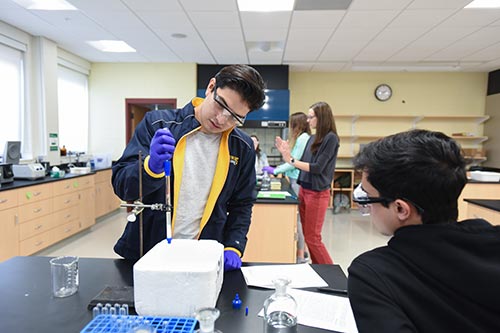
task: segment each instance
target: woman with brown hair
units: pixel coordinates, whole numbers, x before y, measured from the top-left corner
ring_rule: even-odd
[[[297,112],[290,115],[289,132],[289,137],[288,144],[291,149],[291,156],[296,159],[301,159],[311,133],[306,114],[302,112]],[[299,193],[299,186],[297,182],[300,170],[288,163],[283,163],[275,168],[268,166],[263,168],[262,170],[274,175],[283,174],[288,177],[291,187],[297,196]],[[302,263],[306,262],[305,255],[305,244],[302,226],[299,217],[297,225],[298,238],[297,241],[297,263]]]
[[[332,110],[326,102],[317,102],[310,107],[307,117],[310,128],[316,130],[315,134],[310,137],[303,155],[299,160],[292,156],[287,142],[278,137],[276,139],[276,146],[286,162],[301,170],[297,181],[300,186],[299,195],[299,210],[306,243],[310,252],[312,263],[317,264],[333,264],[332,260],[322,241],[321,232],[330,196],[330,188],[334,173],[339,146],[339,142]]]

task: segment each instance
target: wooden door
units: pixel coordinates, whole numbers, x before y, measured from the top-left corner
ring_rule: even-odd
[[[130,99],[128,98],[125,100],[126,104],[126,143],[129,142],[134,132],[136,127],[139,123],[144,117],[146,113],[153,110],[162,109],[175,109],[177,106],[177,102],[176,98],[140,98]]]

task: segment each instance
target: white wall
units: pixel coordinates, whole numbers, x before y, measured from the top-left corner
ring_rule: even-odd
[[[90,83],[90,119],[89,126],[90,152],[96,154],[111,153],[113,161],[120,157],[125,147],[126,133],[125,125],[126,121],[125,98],[176,98],[178,108],[183,106],[196,96],[196,64],[192,63],[185,64],[131,63],[94,63],[91,68]]]

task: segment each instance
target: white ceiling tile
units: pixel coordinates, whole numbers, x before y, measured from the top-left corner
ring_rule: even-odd
[[[181,2],[184,8],[189,11],[238,11],[236,0],[212,0],[208,1],[192,0],[182,0]]]
[[[387,42],[377,42],[371,43],[364,48],[354,57],[353,61],[383,61],[389,58],[396,53],[405,46],[408,42],[402,39],[397,41]]]
[[[450,24],[454,26],[479,26],[479,27],[488,25],[500,19],[500,9],[490,9],[486,10],[482,9],[462,9],[454,15],[449,18],[445,21],[446,24]]]
[[[378,1],[370,0],[355,0],[350,4],[349,10],[399,10],[403,9],[414,0],[376,0]]]
[[[341,41],[333,43],[330,42],[325,48],[318,59],[320,61],[325,62],[348,61],[352,59],[356,54],[358,54],[365,45],[351,41]]]
[[[236,0],[69,0],[81,11],[71,12],[51,12],[26,10],[12,1],[0,0],[0,20],[35,36],[42,36],[55,42],[62,48],[91,61],[113,62],[118,61],[225,63],[244,62],[281,64],[289,63],[306,70],[322,68],[328,70],[326,63],[341,67],[337,63],[367,62],[371,64],[383,62],[397,62],[404,63],[428,61],[469,61],[464,69],[491,70],[499,68],[494,62],[498,47],[500,32],[500,10],[466,10],[462,7],[471,0],[353,0],[349,8],[345,10],[320,10],[268,13],[238,13]],[[85,44],[87,39],[122,39],[138,50],[137,54],[105,54]],[[263,41],[279,42],[285,49],[272,48],[273,52],[260,52],[248,46]],[[175,39],[170,36],[174,33],[183,33],[188,36],[184,39]],[[352,67],[345,65],[340,71],[348,71]]]
[[[492,61],[500,58],[500,43],[498,43],[473,53],[469,55],[462,58],[463,61]]]
[[[182,8],[177,0],[120,0],[130,8],[134,11],[182,11]],[[101,3],[107,2],[108,0],[104,1],[100,0],[92,0]],[[88,0],[79,0],[86,2]]]
[[[66,0],[77,8],[82,11],[88,13],[98,11],[100,10],[105,11],[115,11],[126,10],[127,8],[122,1],[118,0],[108,0],[104,1],[100,0]]]
[[[462,8],[473,0],[413,0],[407,9],[458,9]]]
[[[241,26],[237,12],[190,12],[188,14],[192,20],[193,24],[200,30],[210,28],[234,28],[239,29]]]
[[[374,38],[380,31],[376,29],[366,29],[357,27],[353,28],[339,27],[335,32],[330,41],[330,43],[334,43],[346,41],[347,42],[352,42],[360,44],[365,44]]]
[[[245,40],[250,42],[253,41],[285,41],[287,34],[288,30],[284,28],[278,29],[274,29],[270,31],[266,29],[254,28],[244,28],[244,34]]]
[[[188,28],[193,28],[192,24],[187,16],[184,12],[177,12],[155,11],[138,11],[137,13],[142,21],[148,26],[154,29],[168,29],[174,32],[178,32]]]
[[[293,41],[307,41],[311,40],[322,43],[326,42],[332,33],[332,30],[328,29],[290,29],[288,37],[288,42]]]
[[[390,27],[423,27],[429,29],[443,21],[447,18],[451,16],[454,12],[453,10],[441,9],[437,10],[408,10],[404,11],[391,23]]]
[[[347,11],[337,10],[335,11],[294,11],[292,17],[291,29],[314,29],[318,28],[327,29],[333,29],[339,24],[346,12]]]
[[[238,29],[201,29],[203,30],[198,30],[204,40],[208,43],[212,41],[244,41],[242,32]]]
[[[453,59],[457,58],[460,59],[485,48],[492,44],[492,42],[500,42],[500,27],[486,27],[456,42],[442,50],[438,51],[427,58],[431,60]]]
[[[340,26],[346,28],[356,27],[360,27],[374,29],[380,29],[388,25],[400,12],[396,10],[378,10],[376,11],[351,11],[346,14],[341,23]]]

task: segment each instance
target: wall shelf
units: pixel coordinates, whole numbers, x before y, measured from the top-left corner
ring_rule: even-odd
[[[347,168],[352,166],[352,158],[359,150],[361,145],[371,142],[392,134],[416,128],[433,130],[443,132],[459,142],[462,148],[482,148],[482,143],[489,139],[487,136],[483,136],[483,128],[482,124],[487,121],[490,117],[486,115],[358,115],[335,115],[335,119],[339,135],[340,145],[338,156],[340,163],[337,164],[338,167]],[[454,133],[464,133],[464,135],[457,135],[453,136]],[[481,163],[481,159],[475,158],[476,162]],[[485,155],[479,157],[486,159]]]

